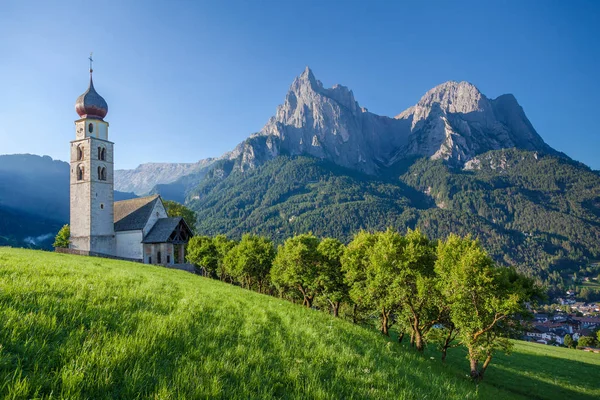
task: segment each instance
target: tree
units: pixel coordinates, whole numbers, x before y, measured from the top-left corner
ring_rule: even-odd
[[[67,224],[60,229],[55,238],[53,245],[54,248],[67,248],[69,247],[70,239],[70,226]]]
[[[577,346],[578,347],[594,347],[595,345],[595,340],[593,337],[589,336],[582,336],[578,339]]]
[[[271,272],[271,278],[276,287],[281,291],[298,290],[301,294],[303,298],[303,305],[310,308],[314,299],[319,289],[318,279],[321,260],[318,250],[319,240],[312,234],[301,234],[288,239],[278,249]]]
[[[320,287],[323,295],[329,303],[332,309],[334,317],[338,317],[341,302],[349,299],[348,291],[348,287],[345,281],[341,265],[341,258],[343,255],[345,247],[338,239],[326,238],[319,243],[317,250],[321,258],[321,265],[318,278]]]
[[[458,336],[461,343],[467,347],[470,364],[470,374],[473,380],[481,380],[492,359],[494,353],[499,350],[509,352],[512,345],[506,336],[519,328],[519,322],[516,316],[527,314],[524,304],[542,293],[532,280],[516,273],[513,268],[496,268],[493,262],[477,241],[469,237],[461,238],[455,235],[450,235],[445,242],[440,242],[438,249],[438,258],[435,265],[435,269],[439,277],[439,288],[449,307],[450,318],[459,332]]]
[[[260,293],[267,286],[269,273],[275,256],[275,250],[271,241],[265,237],[249,234],[245,234],[239,243],[228,252],[225,258],[224,263],[227,271],[245,287],[249,289],[256,285]]]
[[[570,334],[565,335],[565,336],[563,341],[565,346],[569,348],[573,348],[575,343]]]
[[[218,259],[217,274],[222,281],[228,280],[232,283],[233,278],[230,270],[225,262],[226,257],[229,252],[238,244],[234,241],[229,239],[224,235],[220,234],[213,238],[213,243],[217,251]]]
[[[429,342],[437,343],[439,349],[442,354],[441,358],[442,362],[445,362],[447,354],[448,348],[456,347],[460,344],[457,341],[459,332],[454,325],[450,319],[443,317],[440,326],[432,329],[427,333],[427,338]]]
[[[418,351],[424,351],[424,338],[428,331],[441,320],[445,305],[440,300],[440,296],[437,288],[434,270],[435,254],[434,248],[428,238],[419,231],[409,230],[407,234],[399,244],[397,262],[394,266],[393,280],[390,287],[397,297],[401,310],[401,317],[406,318],[411,331],[411,344],[414,344]]]
[[[162,200],[169,217],[182,217],[190,228],[194,234],[196,231],[196,224],[197,218],[196,213],[187,207],[177,202],[168,200]]]
[[[380,331],[385,335],[389,336],[389,329],[393,323],[392,313],[399,309],[399,297],[392,286],[395,276],[398,272],[397,267],[400,257],[399,250],[404,237],[389,229],[385,232],[371,233],[363,231],[359,232],[348,246],[342,258],[342,266],[345,273],[347,282],[350,286],[350,296],[353,302],[359,306],[377,312],[380,316]]]
[[[218,265],[218,251],[211,237],[205,236],[194,236],[189,240],[187,247],[187,253],[186,257],[189,262],[194,264],[198,268],[202,268],[203,275],[207,276],[211,276],[216,272]]]
[[[600,330],[599,328],[596,332],[597,342],[600,343]]]

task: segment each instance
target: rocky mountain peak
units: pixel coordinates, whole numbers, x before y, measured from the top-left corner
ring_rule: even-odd
[[[513,147],[529,150],[537,150],[545,152],[554,152],[536,132],[513,95],[509,94],[490,100],[478,90],[476,86],[468,82],[449,81],[429,90],[418,103],[399,114],[396,118],[410,123],[411,131],[409,143],[403,155],[428,156],[435,159],[441,158],[456,164],[463,164],[475,156],[486,151]]]
[[[425,93],[416,105],[404,111],[395,118],[400,119],[404,119],[410,116],[413,116],[413,126],[420,120],[428,117],[432,113],[436,114],[447,113],[457,114],[486,113],[491,112],[490,102],[479,90],[475,85],[465,81],[448,81],[433,88]]]

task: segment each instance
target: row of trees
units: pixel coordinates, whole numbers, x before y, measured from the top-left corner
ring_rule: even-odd
[[[512,268],[497,267],[477,241],[470,238],[451,235],[444,241],[434,242],[416,229],[404,235],[389,229],[383,232],[359,232],[347,246],[336,239],[326,238],[321,240],[309,233],[291,237],[276,249],[272,242],[264,237],[246,234],[237,243],[222,235],[214,237],[196,236],[188,244],[188,260],[198,266],[203,274],[261,292],[282,297],[309,307],[327,310],[337,317],[343,307],[354,323],[366,323],[376,319],[382,333],[389,336],[392,326],[399,335],[399,342],[408,334],[412,346],[421,352],[427,343],[437,343],[444,361],[448,349],[459,344],[467,347],[471,378],[481,380],[496,350],[510,351],[511,343],[508,338],[518,333],[527,314],[526,304],[544,295],[532,279],[519,274]]]

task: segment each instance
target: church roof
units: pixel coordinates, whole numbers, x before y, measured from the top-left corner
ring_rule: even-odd
[[[159,195],[154,195],[128,200],[118,201],[114,203],[114,232],[136,230],[142,230],[148,221],[157,201],[161,201]]]
[[[185,222],[182,217],[172,217],[170,218],[160,218],[144,239],[142,243],[160,243],[184,241],[187,242],[187,238],[193,234]],[[180,224],[182,230],[185,230],[184,237],[178,238],[171,238]]]

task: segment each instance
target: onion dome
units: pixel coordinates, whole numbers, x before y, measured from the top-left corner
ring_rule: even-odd
[[[102,120],[106,115],[108,111],[108,107],[106,102],[96,91],[93,84],[92,75],[92,70],[90,70],[90,81],[88,89],[76,99],[75,109],[78,115],[82,118],[90,118]]]

